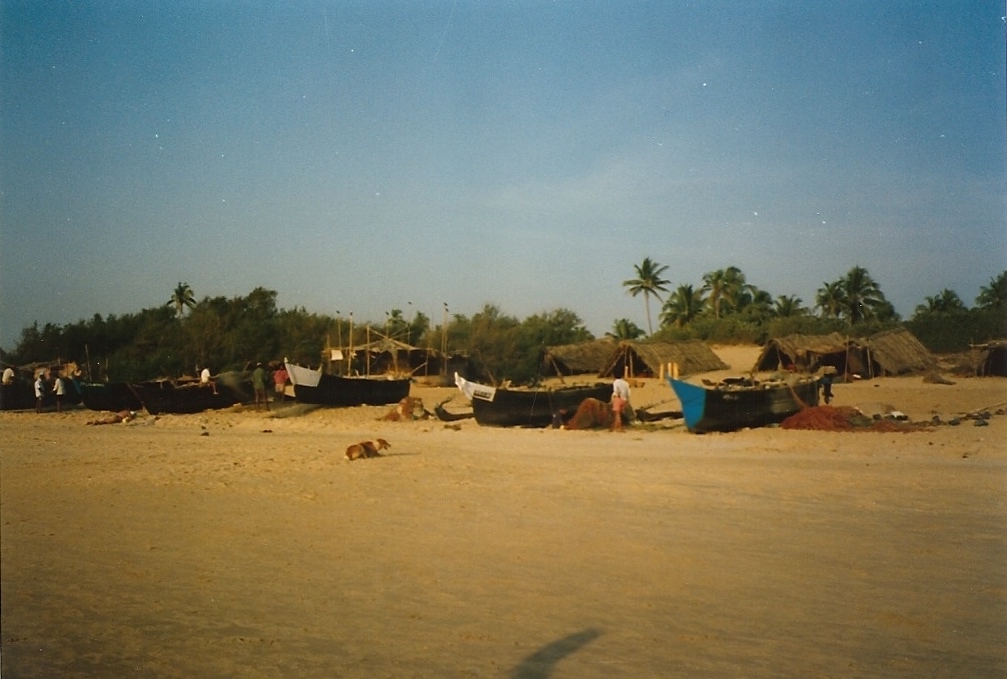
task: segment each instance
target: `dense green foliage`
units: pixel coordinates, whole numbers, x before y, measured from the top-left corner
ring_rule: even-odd
[[[407,320],[398,308],[387,313],[384,323],[366,323],[294,309],[277,309],[277,292],[258,287],[245,297],[207,297],[197,302],[190,285],[180,282],[165,305],[119,316],[96,316],[63,326],[48,323],[24,328],[15,350],[0,355],[4,363],[18,365],[61,360],[77,362],[93,379],[132,381],[164,376],[195,375],[203,365],[215,372],[245,368],[257,361],[289,359],[317,366],[324,346],[359,345],[382,334],[414,346],[435,348],[469,356],[469,376],[494,382],[532,383],[540,377],[539,354],[543,347],[594,339],[575,312],[562,308],[518,319],[489,304],[471,317],[456,314],[436,328],[422,312]],[[836,332],[863,337],[904,324],[932,352],[965,351],[969,344],[1007,337],[1007,270],[989,281],[969,308],[954,291],[944,289],[918,306],[911,319],[903,324],[875,281],[863,267],[854,267],[841,279],[824,283],[817,293],[813,311],[798,298],[785,295],[775,297],[748,282],[736,266],[704,275],[700,287],[681,283],[662,304],[659,328],[650,338],[661,340],[699,339],[720,343],[763,343],[769,338],[797,334],[824,334]],[[668,268],[647,258],[635,268],[636,278],[622,282],[632,295],[643,293],[646,300],[668,290],[661,274]],[[646,333],[629,319],[619,318],[607,335],[617,339],[638,339]]]
[[[442,328],[432,328],[428,318],[420,312],[410,321],[396,308],[387,314],[384,324],[354,323],[349,319],[309,313],[302,309],[277,309],[275,291],[257,288],[243,298],[208,297],[196,303],[187,284],[180,283],[168,304],[124,316],[95,317],[64,326],[49,324],[25,328],[14,352],[3,354],[3,362],[18,365],[55,361],[75,361],[91,378],[115,381],[138,381],[162,376],[195,375],[203,365],[215,372],[245,369],[256,362],[288,358],[307,365],[318,365],[324,347],[358,345],[384,335],[415,346],[441,348]],[[489,305],[470,318],[456,314],[447,325],[447,350],[470,355],[474,376],[499,381],[531,382],[538,377],[538,355],[541,347],[593,339],[575,313],[562,308],[518,320]]]

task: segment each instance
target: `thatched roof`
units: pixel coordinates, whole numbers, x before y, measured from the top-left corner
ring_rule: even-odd
[[[668,364],[677,364],[680,376],[725,369],[729,368],[706,344],[698,340],[679,342],[644,342],[627,340],[620,342],[599,374],[600,378],[624,374],[627,368],[630,376],[659,376],[662,372],[662,368],[667,369]]]
[[[984,343],[971,345],[965,373],[976,376],[1007,376],[1007,340],[997,340]]]
[[[754,367],[754,371],[773,371],[801,363],[798,357],[802,356],[805,367],[810,368],[811,364],[821,362],[821,357],[832,355],[846,355],[849,340],[838,332],[826,335],[793,335],[769,340],[762,349]]]
[[[615,341],[609,338],[606,338],[579,343],[546,347],[543,351],[540,359],[543,375],[553,375],[595,374],[599,372],[604,366],[617,346]]]
[[[813,372],[824,366],[832,366],[841,374],[858,374],[864,377],[891,376],[929,371],[936,367],[936,361],[926,348],[906,329],[898,328],[873,335],[869,338],[848,338],[836,333],[815,336],[795,335],[768,340],[755,364],[754,371],[770,371],[782,368],[795,370],[799,372]]]
[[[873,375],[899,375],[923,372],[935,369],[938,363],[930,353],[908,329],[899,328],[876,334],[866,340],[858,343],[867,353],[867,357],[871,365]]]

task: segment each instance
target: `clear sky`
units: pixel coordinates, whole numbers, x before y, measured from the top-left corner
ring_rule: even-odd
[[[0,347],[13,348],[24,326],[126,313],[167,302],[178,281],[188,281],[197,297],[245,295],[258,285],[278,291],[278,305],[383,322],[387,310],[421,311],[439,323],[445,301],[453,312],[471,315],[490,302],[519,318],[561,307],[571,309],[599,336],[623,316],[646,328],[643,302],[621,286],[645,256],[665,265],[672,288],[733,264],[771,295],[798,295],[811,307],[818,287],[864,265],[904,317],[927,296],[951,287],[968,303],[1007,266],[1005,3],[991,0],[697,1],[570,0],[126,1],[1,0],[0,14]]]

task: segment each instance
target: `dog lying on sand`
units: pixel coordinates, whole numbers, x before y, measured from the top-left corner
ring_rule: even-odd
[[[380,451],[391,447],[389,442],[382,438],[378,438],[373,441],[366,441],[350,445],[346,448],[345,456],[348,461],[351,461],[362,458],[368,458],[381,456]]]

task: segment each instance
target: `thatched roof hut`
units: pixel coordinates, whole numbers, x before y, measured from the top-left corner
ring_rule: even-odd
[[[825,335],[793,335],[768,340],[755,363],[753,370],[757,372],[766,372],[780,370],[794,370],[800,372],[812,372],[823,366],[834,366],[840,374],[846,372],[848,350],[850,345],[849,339],[838,333]],[[852,372],[860,372],[865,366],[860,361]]]
[[[989,342],[970,346],[969,366],[971,374],[977,376],[1007,376],[1007,340],[996,340]]]
[[[540,358],[541,369],[543,375],[557,375],[562,376],[582,374],[596,374],[601,371],[617,346],[615,340],[607,338],[578,343],[546,347],[542,352]]]
[[[892,376],[919,373],[933,370],[938,366],[935,358],[910,331],[903,327],[875,334],[866,340],[858,343],[859,347],[864,353],[868,367],[868,376]]]
[[[773,371],[783,369],[799,372],[814,372],[823,367],[833,366],[839,374],[856,374],[866,378],[901,375],[928,371],[936,368],[936,361],[926,348],[906,329],[898,328],[873,335],[868,338],[849,338],[837,333],[813,336],[805,335],[795,335],[768,340],[754,366],[754,371]]]
[[[667,371],[668,364],[677,364],[680,376],[725,369],[729,368],[706,344],[698,340],[679,342],[644,342],[627,340],[619,343],[600,372],[598,377],[610,377],[627,374],[632,377],[656,377]]]

